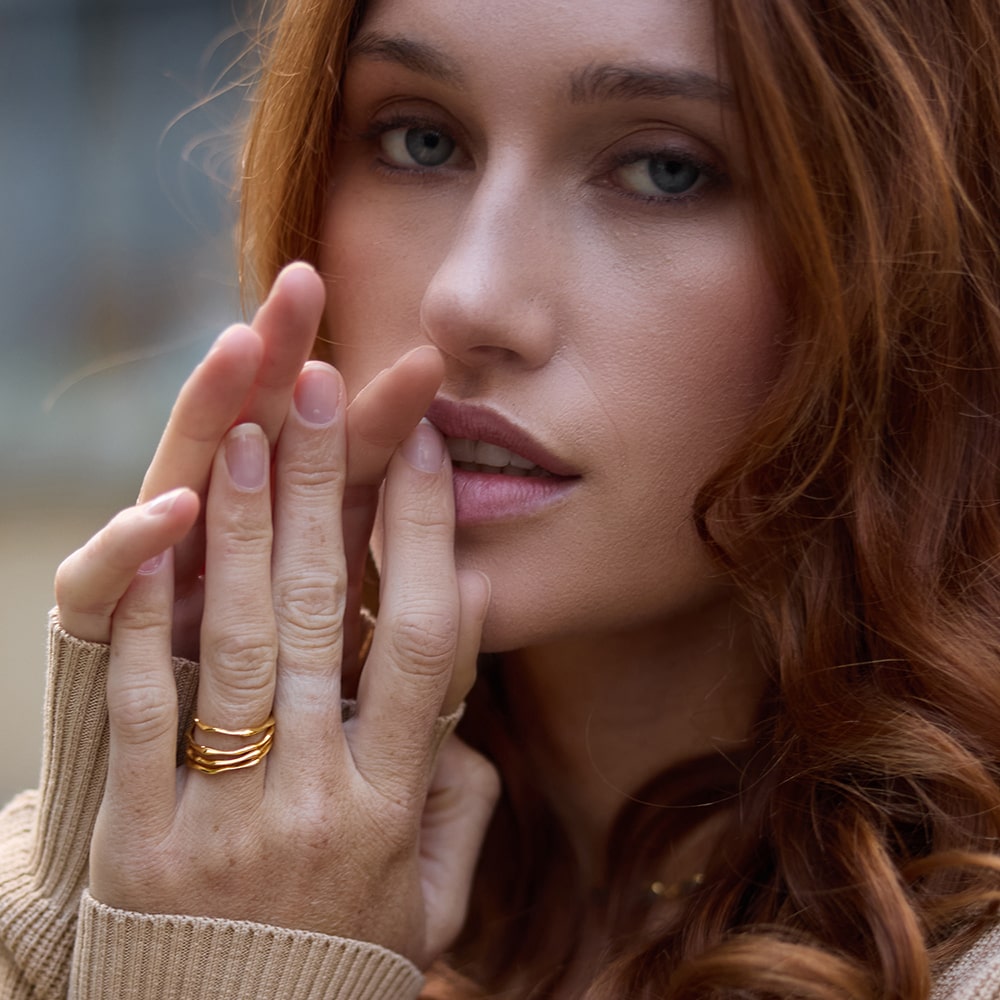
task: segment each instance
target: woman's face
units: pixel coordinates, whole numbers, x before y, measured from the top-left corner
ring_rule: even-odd
[[[327,331],[352,397],[375,373],[418,344],[432,342],[447,356],[447,374],[430,417],[446,435],[456,458],[457,564],[484,570],[494,587],[484,646],[501,650],[583,633],[646,626],[701,607],[723,591],[691,527],[691,500],[757,407],[773,374],[783,313],[758,240],[758,224],[742,182],[747,157],[715,43],[709,3],[698,0],[375,0],[354,43],[344,82],[344,117],[326,218],[321,267],[328,285]]]

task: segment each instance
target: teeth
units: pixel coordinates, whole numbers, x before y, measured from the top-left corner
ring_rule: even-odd
[[[448,451],[454,463],[471,463],[475,461],[476,442],[469,439],[464,439],[448,438],[447,443]]]
[[[512,476],[548,476],[548,473],[527,459],[495,444],[467,439],[447,438],[447,447],[455,467],[464,471],[472,471],[496,473]]]
[[[475,456],[474,460],[477,464],[493,466],[502,468],[510,464],[511,454],[508,450],[496,445],[480,441],[475,444]]]

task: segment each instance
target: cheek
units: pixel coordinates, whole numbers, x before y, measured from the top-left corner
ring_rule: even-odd
[[[353,397],[374,375],[424,339],[420,336],[419,313],[420,299],[433,274],[433,263],[425,253],[401,252],[400,247],[409,245],[397,225],[380,223],[379,206],[346,197],[332,197],[328,206],[319,263],[328,290],[324,333],[331,345],[331,359],[345,379],[349,396]]]
[[[642,448],[657,458],[659,476],[681,477],[693,492],[735,445],[778,374],[780,334],[785,325],[786,311],[750,223],[738,216],[712,233],[688,242],[685,253],[672,253],[667,267],[640,276],[621,298],[622,314],[631,318],[619,345],[618,385],[628,402],[623,410],[629,426],[620,430],[625,446],[639,462]]]

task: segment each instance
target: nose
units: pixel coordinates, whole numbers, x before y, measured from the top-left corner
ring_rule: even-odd
[[[471,194],[444,259],[434,273],[421,301],[420,318],[424,334],[446,355],[469,367],[503,364],[529,369],[540,367],[555,353],[557,332],[556,289],[558,282],[558,226],[524,184],[511,177],[512,172],[498,169],[491,174],[485,173]]]

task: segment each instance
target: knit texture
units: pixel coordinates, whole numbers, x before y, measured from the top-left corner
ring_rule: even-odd
[[[948,968],[938,979],[933,992],[933,1000],[1000,1000],[1000,926],[996,926],[982,936],[973,947]]]
[[[84,893],[69,996],[74,1000],[109,1000],[124,997],[146,1000],[187,1000],[198,997],[209,983],[212,997],[238,997],[242,1000],[312,1000],[410,998],[418,996],[424,979],[418,969],[402,957],[380,947],[349,940],[245,922],[180,916],[140,915],[104,906]]]

